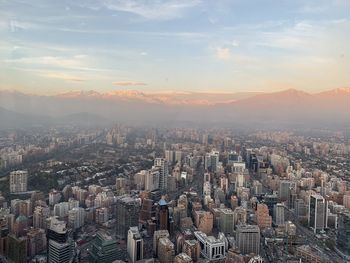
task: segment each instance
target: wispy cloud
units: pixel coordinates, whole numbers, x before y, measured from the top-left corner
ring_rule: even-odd
[[[191,8],[198,5],[202,1],[198,0],[170,0],[166,1],[152,0],[99,0],[99,3],[105,8],[115,11],[131,13],[142,17],[146,19],[155,20],[167,20],[181,17],[187,9]],[[95,3],[87,6],[97,11],[100,7]]]
[[[69,74],[62,73],[48,72],[50,73],[40,74],[40,75],[47,78],[59,79],[72,82],[82,82],[86,80],[86,79],[76,76]]]
[[[143,82],[131,81],[118,81],[111,83],[116,86],[146,86],[147,84]]]

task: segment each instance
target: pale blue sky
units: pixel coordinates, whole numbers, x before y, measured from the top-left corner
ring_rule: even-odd
[[[218,91],[222,92],[279,90],[287,88],[295,88],[313,92],[327,89],[350,86],[350,1],[346,0],[234,0],[230,1],[180,0],[176,1],[146,0],[59,0],[0,0],[0,89],[13,89],[40,94],[53,94],[73,90],[95,90],[103,92],[124,89],[134,89],[152,92],[163,91]]]

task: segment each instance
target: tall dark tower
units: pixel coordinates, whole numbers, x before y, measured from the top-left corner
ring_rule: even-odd
[[[162,198],[158,203],[157,212],[157,226],[158,230],[169,230],[169,209],[166,201]]]

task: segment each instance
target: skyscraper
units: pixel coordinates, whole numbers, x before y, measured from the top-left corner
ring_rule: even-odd
[[[49,218],[49,224],[47,232],[48,250],[48,262],[53,263],[73,262],[75,254],[74,245],[73,240],[69,237],[69,233],[66,227],[66,222],[60,221],[55,217]]]
[[[325,220],[326,206],[325,199],[320,195],[311,195],[309,199],[309,208],[308,221],[309,227],[313,228],[315,233],[319,231],[323,231],[325,227]]]
[[[337,246],[341,251],[343,253],[350,257],[350,213],[348,212],[344,212],[340,214],[339,215],[338,227],[337,232]]]
[[[130,227],[135,226],[137,226],[139,221],[140,202],[138,199],[128,196],[122,196],[117,199],[116,206],[116,234],[122,238],[125,239],[127,238],[127,233]]]
[[[157,212],[157,224],[158,230],[169,230],[170,232],[169,225],[169,209],[166,201],[165,201],[163,197],[158,203]]]
[[[168,170],[168,162],[163,158],[156,158],[154,162],[154,167],[159,168],[160,170],[159,185],[159,189],[164,192],[165,191],[167,190],[167,186]]]
[[[128,255],[130,259],[133,263],[143,259],[143,240],[138,229],[138,227],[130,227],[129,231],[128,232],[127,247]]]

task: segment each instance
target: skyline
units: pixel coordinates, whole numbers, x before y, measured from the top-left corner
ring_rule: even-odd
[[[27,93],[46,95],[58,94],[74,90],[109,92],[116,90],[139,90],[146,93],[173,92],[209,92],[230,93],[252,91],[270,92],[292,88],[312,93],[336,88],[349,87],[350,79],[350,61],[349,57],[350,37],[347,33],[350,29],[349,2],[344,0],[324,1],[282,1],[278,7],[273,1],[221,1],[217,3],[206,1],[113,1],[104,0],[90,1],[34,1],[30,3],[2,0],[0,12],[0,89],[18,90]]]

